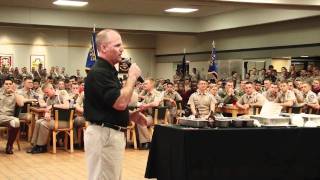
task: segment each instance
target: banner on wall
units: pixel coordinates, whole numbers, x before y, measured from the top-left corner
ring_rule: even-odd
[[[37,68],[38,70],[39,64],[42,64],[42,67],[45,67],[45,55],[31,55],[30,58],[30,68],[31,70],[33,66],[36,70]]]
[[[8,67],[6,68],[12,67],[13,63],[13,55],[7,54],[0,54],[0,67]]]

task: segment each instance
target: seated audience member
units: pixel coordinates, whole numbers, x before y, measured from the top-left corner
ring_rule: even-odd
[[[69,103],[68,99],[64,99],[64,96],[60,94],[59,95],[60,91],[56,92],[52,85],[53,84],[47,83],[43,85],[42,89],[46,96],[47,96],[46,105],[47,111],[45,114],[44,118],[36,121],[32,137],[31,144],[34,146],[26,152],[35,154],[47,152],[47,142],[50,130],[54,128],[54,122],[53,117],[54,115],[52,111],[53,107],[67,109],[69,108]],[[69,122],[63,121],[59,123],[59,128],[69,127]],[[52,142],[55,143],[57,142]]]
[[[181,101],[182,99],[182,97],[175,91],[174,91],[173,87],[173,83],[169,82],[167,85],[166,89],[163,95],[163,99],[165,107],[166,106],[168,106],[170,114],[170,117],[169,122],[173,123],[174,118],[176,118],[177,106],[176,101]]]
[[[18,90],[17,89],[17,93],[23,97],[23,99],[24,103],[28,102],[32,103],[33,102],[37,102],[39,98],[39,95],[33,91],[33,82],[31,77],[26,77],[23,84],[23,88]],[[19,116],[20,119],[24,119],[28,122],[30,122],[32,117],[33,116],[29,113],[20,113]]]
[[[298,89],[294,88],[294,85],[292,81],[290,79],[288,82],[288,89],[292,91],[292,93],[293,91],[297,100],[298,105],[299,104],[304,103],[304,99],[305,99],[301,90],[300,92],[300,89]]]
[[[242,80],[240,81],[240,85],[236,90],[236,94],[240,97],[245,94],[245,88],[246,82],[249,82],[246,80]]]
[[[71,87],[71,93],[69,95],[69,102],[73,104],[71,105],[74,105],[80,94],[79,91],[79,85],[75,83],[76,84],[72,84]]]
[[[256,91],[255,92],[254,86],[252,82],[247,82],[245,86],[245,94],[238,100],[236,104],[239,108],[244,109],[248,109],[253,106],[257,105],[258,106],[262,106],[266,100],[264,96]],[[252,109],[253,108],[249,109],[252,110]],[[249,113],[252,114],[252,112]]]
[[[43,99],[43,93],[41,87],[41,83],[39,79],[34,79],[33,82],[33,91],[37,94],[39,99]]]
[[[256,80],[255,82],[254,80],[254,87],[255,91],[261,94],[263,92],[262,85],[260,81]]]
[[[208,92],[207,91],[207,87],[208,83],[204,80],[199,80],[198,83],[198,90],[191,95],[189,99],[188,103],[190,106],[192,114],[199,117],[207,119],[215,110],[215,105],[216,101],[214,97]]]
[[[210,83],[209,86],[209,91],[214,98],[216,102],[214,103],[217,104],[222,103],[222,99],[218,94],[218,85],[213,83]]]
[[[279,90],[278,86],[276,85],[278,84],[272,83],[268,89],[268,90],[263,92],[262,94],[268,101],[273,102],[275,101],[278,96]]]
[[[6,154],[13,154],[13,144],[15,140],[19,130],[20,122],[18,118],[13,116],[15,112],[16,104],[19,106],[23,106],[23,97],[15,92],[15,91],[13,87],[13,80],[9,78],[8,78],[4,80],[3,88],[0,92],[0,105],[1,103],[0,112],[0,125],[4,125],[8,127],[8,138],[5,150]]]
[[[226,82],[224,90],[222,94],[223,95],[218,94],[223,98],[223,103],[226,104],[232,104],[237,101],[238,98],[234,89],[233,81],[231,80],[230,80]]]
[[[83,107],[84,95],[84,91],[81,93],[80,93],[75,102],[76,102],[74,106],[75,110],[76,116],[74,120],[74,129],[75,127],[76,131],[74,131],[75,137],[74,135],[75,148],[79,148],[80,146],[80,140],[78,138],[77,133],[79,128],[83,128],[85,125],[85,119],[83,115]]]
[[[312,91],[317,94],[320,92],[320,79],[317,78],[313,80],[312,85]]]
[[[271,83],[272,83],[270,79],[265,79],[263,82],[264,89],[262,90],[265,91],[269,91],[267,90],[271,87]]]
[[[140,107],[139,105],[140,110],[144,112],[146,116],[147,121],[147,125],[137,124],[138,133],[139,141],[142,146],[142,148],[147,149],[148,149],[151,141],[151,135],[148,130],[147,127],[151,125],[152,125],[153,121],[152,112],[152,108],[155,107],[159,106],[162,100],[162,96],[161,93],[155,90],[155,81],[151,78],[149,78],[145,80],[144,85],[144,89],[146,93],[146,94],[143,101],[142,101]]]
[[[304,102],[307,106],[312,108],[315,109],[319,109],[319,105],[318,101],[317,96],[314,92],[311,91],[311,84],[310,84],[307,82],[303,82],[302,85],[302,90],[304,98]]]
[[[279,83],[280,91],[275,101],[273,102],[278,103],[280,103],[281,106],[286,107],[292,107],[296,102],[296,98],[293,92],[288,89],[288,86],[287,81],[282,81]]]
[[[65,90],[65,84],[64,80],[58,80],[58,83],[57,90]]]

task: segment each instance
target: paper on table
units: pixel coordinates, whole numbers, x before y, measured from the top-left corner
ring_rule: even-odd
[[[282,106],[276,103],[270,102],[265,102],[262,107],[260,114],[262,116],[279,116],[280,112],[281,112]]]

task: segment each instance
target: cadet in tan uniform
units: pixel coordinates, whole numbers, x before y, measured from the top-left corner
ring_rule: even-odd
[[[281,106],[288,107],[292,107],[296,102],[296,98],[293,92],[288,89],[288,85],[286,81],[281,81],[279,85],[280,89],[280,93],[279,94],[275,101],[275,103],[280,103]]]
[[[292,81],[288,81],[288,89],[292,91],[292,93],[293,91],[296,97],[297,101],[298,104],[303,103],[304,103],[304,99],[305,99],[303,94],[302,91],[301,91],[298,89],[294,88],[293,82]]]
[[[319,108],[319,104],[318,102],[317,95],[313,92],[311,90],[311,84],[307,83],[308,82],[303,82],[302,85],[302,90],[304,97],[304,101],[306,105],[312,108],[317,109]]]
[[[34,92],[38,95],[38,99],[43,99],[43,94],[42,90],[40,86],[40,80],[36,79],[34,79],[33,82],[33,88]]]
[[[52,111],[53,107],[68,109],[69,107],[69,103],[68,99],[64,99],[62,95],[56,92],[53,87],[51,83],[47,83],[43,85],[42,89],[46,96],[48,97],[46,101],[47,108],[47,112],[45,114],[44,119],[41,119],[37,120],[35,126],[34,131],[32,137],[31,144],[33,145],[32,149],[31,149],[26,152],[35,154],[38,153],[43,153],[47,151],[46,147],[50,129],[54,128],[54,120],[50,117],[53,117]],[[59,122],[59,128],[68,127],[69,123],[70,122]]]
[[[221,94],[221,92],[219,93],[218,91],[219,96],[222,97],[224,105],[225,104],[233,104],[236,100],[237,102],[238,95],[237,97],[237,92],[235,91],[233,82],[234,81],[231,80],[227,81],[223,92]]]
[[[20,123],[18,118],[14,117],[15,108],[16,104],[20,106],[23,106],[23,97],[14,92],[13,85],[13,81],[9,78],[4,80],[3,88],[0,92],[0,105],[1,103],[0,110],[0,125],[4,125],[8,127],[8,139],[5,152],[8,154],[13,154],[13,144],[15,140],[19,130]]]
[[[237,102],[236,104],[239,108],[244,109],[248,109],[253,106],[255,105],[262,106],[264,103],[266,99],[265,98],[263,95],[255,91],[254,86],[252,82],[247,82],[245,86],[245,94],[242,96],[240,98]],[[251,113],[252,115],[252,112]]]
[[[266,79],[263,81],[264,91],[268,91],[268,90],[271,86],[272,83],[270,79]]]
[[[207,118],[210,116],[210,112],[214,112],[215,110],[215,103],[217,102],[213,96],[208,92],[206,91],[207,89],[208,83],[204,80],[199,80],[198,83],[198,88],[197,92],[193,93],[190,97],[188,103],[190,105],[191,111],[193,115],[198,115],[202,118]]]
[[[162,100],[162,96],[160,92],[155,90],[154,88],[155,84],[155,81],[151,78],[149,78],[145,80],[144,85],[144,89],[146,93],[144,100],[140,103],[142,103],[139,107],[141,111],[144,111],[146,116],[147,121],[147,125],[137,124],[138,133],[139,141],[142,146],[143,149],[148,149],[151,141],[151,135],[147,128],[149,126],[153,123],[152,110],[153,107],[155,107],[159,106]]]
[[[210,83],[209,86],[209,90],[211,94],[215,99],[216,100],[215,104],[217,104],[222,103],[222,99],[218,94],[218,85],[213,83]]]
[[[171,124],[176,116],[177,106],[176,101],[182,101],[182,98],[179,94],[179,93],[174,90],[173,83],[169,82],[168,84],[167,82],[167,87],[165,93],[164,91],[163,97],[164,105],[169,107],[170,117],[169,122],[171,122]]]
[[[273,102],[275,101],[278,96],[279,90],[277,89],[279,89],[277,85],[274,83],[272,83],[267,91],[264,91],[262,94],[268,101]]]
[[[24,102],[34,102],[38,101],[39,95],[38,95],[32,90],[33,86],[33,81],[31,77],[26,77],[24,81],[24,87],[22,89],[18,90],[17,89],[17,93],[23,97],[24,98]],[[31,121],[32,115],[27,113],[20,113],[19,116],[20,119],[25,119],[27,122]]]
[[[75,132],[74,130],[75,136],[74,135],[75,148],[76,148],[80,147],[80,143],[77,135],[77,129],[81,128],[85,126],[85,118],[83,116],[83,111],[84,111],[83,107],[84,95],[84,90],[78,97],[75,102],[76,102],[74,106],[76,114],[76,117],[74,119],[74,127],[76,130]]]

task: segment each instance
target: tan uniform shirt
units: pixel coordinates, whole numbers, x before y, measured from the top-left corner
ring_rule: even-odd
[[[304,97],[303,93],[297,89],[293,89],[292,91],[293,91],[295,96],[297,100],[297,103],[303,103],[305,98]]]
[[[155,101],[157,101],[161,102],[162,100],[162,94],[158,91],[154,89],[155,90],[150,91],[152,92],[147,92],[143,101],[142,102],[143,104],[147,104],[151,103]],[[152,108],[149,108],[147,112],[148,115],[152,115]]]
[[[50,106],[56,104],[63,104],[64,98],[62,95],[57,92],[55,92],[57,93],[53,96],[49,98],[47,98],[46,102],[47,106]]]
[[[277,97],[275,101],[277,103],[284,103],[290,100],[292,100],[295,104],[296,102],[296,98],[293,92],[293,91],[288,90],[288,91],[285,92],[285,93],[281,91]]]
[[[269,101],[272,102],[274,102],[278,96],[278,92],[277,94],[274,94],[269,91],[266,91],[261,94]]]
[[[16,103],[16,99],[14,93],[8,94],[3,91],[5,90],[1,91],[0,92],[0,115],[13,116],[14,114],[15,107]]]
[[[82,92],[78,97],[76,100],[76,105],[80,107],[83,107],[84,97],[84,92]]]
[[[196,92],[192,94],[189,99],[188,104],[195,107],[199,111],[200,117],[204,117],[208,115],[211,109],[215,107],[215,103],[216,101],[213,96],[209,93],[204,93]]]
[[[58,95],[63,96],[61,97],[65,100],[69,100],[70,98],[69,93],[65,90],[56,90],[57,94],[60,94]]]
[[[264,96],[261,94],[257,92],[253,92],[251,95],[245,94],[242,96],[241,97],[238,101],[239,103],[243,105],[246,104],[252,105],[253,104],[259,105],[263,105],[263,104],[265,101],[266,100]]]
[[[23,89],[18,90],[17,93],[22,96],[26,99],[36,99],[37,94],[32,90],[28,91],[23,88]]]
[[[304,96],[304,102],[307,104],[317,104],[318,102],[317,95],[313,92],[311,90],[306,94]]]
[[[163,95],[163,98],[169,98],[176,101],[181,101],[182,99],[182,98],[179,93],[175,92],[177,91],[169,92],[165,91]],[[167,106],[172,107],[173,105],[171,102],[167,101],[165,101],[165,106]]]

